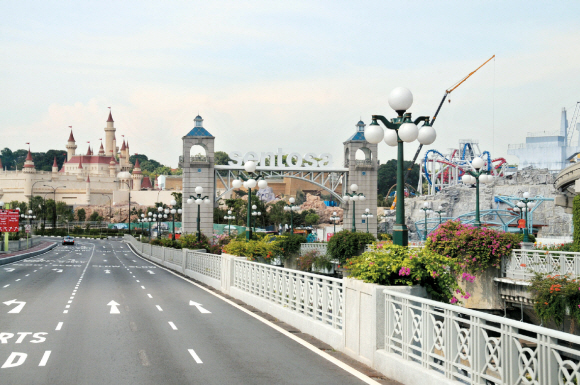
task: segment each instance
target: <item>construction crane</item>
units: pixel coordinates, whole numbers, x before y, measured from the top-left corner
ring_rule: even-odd
[[[494,55],[477,68],[462,79],[446,90],[444,95],[435,113],[431,122],[431,125],[433,125],[443,105],[449,94],[457,88],[480,69],[490,61],[496,57]],[[405,175],[404,180],[407,180],[410,173],[424,145],[420,144],[419,148],[418,148],[412,161]]]

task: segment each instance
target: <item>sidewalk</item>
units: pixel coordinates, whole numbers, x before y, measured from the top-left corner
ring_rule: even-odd
[[[23,259],[31,257],[36,256],[52,249],[58,245],[54,242],[44,242],[39,245],[28,249],[4,254],[4,253],[0,254],[0,265],[11,263]]]

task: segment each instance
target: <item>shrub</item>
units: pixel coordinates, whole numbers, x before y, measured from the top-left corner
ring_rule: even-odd
[[[274,240],[272,236],[267,236],[257,240],[251,240],[247,242],[245,241],[234,240],[225,245],[223,250],[227,253],[233,255],[246,257],[249,260],[255,260],[261,257],[265,262],[270,263],[273,258],[282,257],[282,251],[279,246],[278,241]]]
[[[534,300],[534,309],[536,313],[543,322],[553,321],[558,327],[562,324],[568,311],[572,322],[570,327],[572,334],[574,327],[574,322],[580,323],[580,284],[569,276],[554,275],[550,275],[535,273],[531,283],[530,290]]]
[[[576,245],[580,245],[580,195],[576,195],[573,200],[573,243]]]
[[[469,225],[462,224],[458,221],[449,221],[441,225],[438,229],[431,233],[426,241],[425,248],[452,259],[465,271],[474,274],[482,272],[491,266],[499,268],[500,266],[501,257],[508,255],[518,244],[518,234],[500,232],[485,228],[480,229]]]
[[[297,264],[298,270],[305,271],[311,271],[312,269],[313,264],[316,258],[319,254],[319,252],[315,250],[312,250],[305,253],[301,256],[297,258]]]
[[[418,284],[425,287],[434,300],[455,303],[460,302],[453,294],[460,294],[464,298],[469,298],[469,294],[464,292],[459,288],[454,272],[458,270],[456,263],[451,259],[427,249],[410,249],[406,247],[394,245],[377,245],[374,251],[365,253],[348,261],[346,265],[350,272],[350,276],[367,282],[385,285],[414,285]]]
[[[288,235],[280,236],[276,237],[276,241],[277,241],[283,258],[285,259],[294,255],[297,255],[300,251],[301,244],[307,242],[306,237],[302,235],[298,234],[290,234]]]
[[[578,252],[579,248],[573,243],[550,244],[547,245],[541,244],[535,244],[534,247],[537,250],[552,251],[573,252]]]
[[[331,258],[339,260],[341,265],[345,263],[349,259],[362,253],[366,244],[370,244],[377,240],[375,238],[372,234],[359,232],[351,232],[347,230],[343,230],[333,236],[328,243],[327,251]]]

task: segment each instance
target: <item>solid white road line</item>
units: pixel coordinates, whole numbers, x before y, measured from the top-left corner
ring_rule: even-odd
[[[162,266],[158,266],[158,268],[162,269],[187,282],[198,287],[203,290],[227,303],[241,311],[256,319],[298,343],[318,355],[324,358],[330,362],[361,380],[367,384],[374,385],[380,385],[378,382],[360,372],[304,340],[298,337],[254,313],[210,290]],[[149,262],[147,259],[137,254],[127,245],[132,253],[144,261]],[[195,354],[192,349],[189,349],[191,355]]]
[[[51,353],[51,351],[45,351],[44,355],[43,355],[41,360],[38,366],[46,366],[46,364],[48,360]]]
[[[162,308],[158,305],[156,305],[156,306],[159,311],[163,311]]]
[[[56,329],[54,329],[58,331],[61,330],[63,323],[64,322],[59,322],[57,325]]]
[[[173,330],[178,330],[174,323],[172,322],[168,322],[170,326]]]
[[[147,294],[148,297],[151,298],[152,298],[152,295],[151,294]]]
[[[195,361],[196,363],[201,364],[203,363],[199,357],[195,352],[193,349],[188,349],[188,351],[191,355]]]

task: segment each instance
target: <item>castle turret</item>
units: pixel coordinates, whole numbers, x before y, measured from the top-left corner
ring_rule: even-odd
[[[119,161],[120,167],[122,168],[126,165],[125,158],[126,146],[124,138],[123,141],[122,146],[120,150]]]
[[[116,134],[113,138],[113,153],[112,155],[116,160],[119,149],[117,145],[116,138]],[[109,155],[108,153],[107,155]]]
[[[105,152],[102,142],[101,143],[100,149],[98,155],[100,156],[104,156],[105,154]]]
[[[139,160],[137,157],[135,165],[132,172],[133,186],[133,190],[140,191],[143,177],[142,172],[140,166]]]
[[[59,169],[58,171],[58,166],[56,157],[55,155],[54,160],[52,167],[52,172],[53,174],[58,173]]]
[[[84,173],[82,162],[82,156],[80,156],[79,159],[78,169],[79,173],[79,177],[81,177],[85,174]]]
[[[113,121],[111,110],[107,120],[107,126],[105,129],[106,138],[105,139],[105,152],[107,156],[115,156],[115,146],[116,148],[115,134],[114,119]]]
[[[111,161],[109,163],[109,173],[110,177],[115,177],[116,175],[117,168],[116,167],[117,164],[113,157],[111,157]]]
[[[75,154],[77,146],[73,135],[72,128],[71,131],[66,147],[67,151],[67,161],[70,161]]]
[[[90,176],[88,176],[86,182],[86,193],[85,198],[87,206],[88,205],[90,205],[90,193],[91,195],[90,186]]]
[[[91,150],[90,145],[89,145],[86,155],[88,156],[92,155],[92,151]]]
[[[26,159],[24,163],[23,170],[24,173],[35,173],[36,171],[35,167],[30,150],[29,148],[28,153]]]

